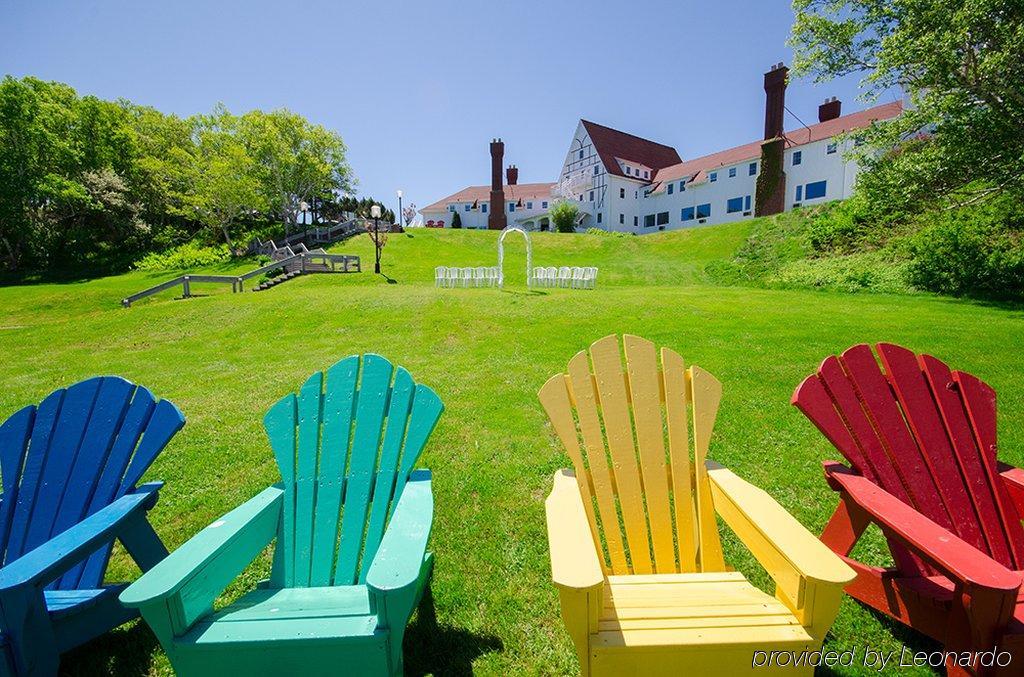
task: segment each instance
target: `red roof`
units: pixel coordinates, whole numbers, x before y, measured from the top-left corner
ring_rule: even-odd
[[[625,176],[617,160],[621,158],[642,164],[656,172],[661,169],[681,162],[680,156],[674,148],[585,120],[581,120],[591,140],[607,171],[611,174]]]
[[[489,202],[491,187],[487,186],[471,186],[423,208],[420,212],[446,210],[448,205],[454,203],[467,203],[478,202],[482,204]],[[553,183],[532,183],[526,184],[504,185],[505,201],[534,200],[551,200],[551,189],[556,185]]]
[[[902,102],[896,101],[791,131],[785,133],[785,147],[790,148],[831,138],[843,133],[867,127],[875,121],[890,119],[899,115],[903,111]],[[756,141],[666,167],[655,174],[651,182],[666,183],[682,178],[694,181],[702,181],[709,170],[759,158],[762,141]]]

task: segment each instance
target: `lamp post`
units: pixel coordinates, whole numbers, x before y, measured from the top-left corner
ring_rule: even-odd
[[[379,219],[381,215],[381,208],[378,204],[371,205],[371,216],[374,220],[374,234],[375,256],[375,273],[380,274],[380,256],[381,250],[380,246]]]
[[[299,209],[301,216],[301,222],[303,226],[303,230],[304,234],[307,230],[306,223],[306,216],[308,212],[309,208],[308,203],[304,201],[300,201],[299,205]]]
[[[400,227],[404,230],[405,223],[404,219],[404,215],[402,207],[402,202],[403,192],[400,188],[397,192],[398,204],[399,208],[397,216],[398,216],[398,223]]]

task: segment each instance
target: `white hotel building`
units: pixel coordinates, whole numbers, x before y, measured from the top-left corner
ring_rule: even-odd
[[[578,123],[556,183],[517,184],[518,169],[510,166],[504,188],[505,222],[536,230],[550,229],[549,208],[556,200],[571,198],[580,206],[579,230],[595,228],[639,234],[733,221],[848,197],[852,191],[859,166],[845,156],[852,142],[836,139],[840,135],[901,114],[902,102],[889,103],[847,115],[841,115],[841,103],[833,98],[820,105],[817,124],[782,132],[786,68],[780,64],[764,75],[767,97],[765,138],[705,156],[684,161],[674,148],[584,120]],[[459,212],[463,228],[487,228],[490,186],[475,186],[459,191],[420,210],[426,226],[450,227],[453,214]],[[764,152],[772,144],[781,149],[781,182],[761,188],[767,194],[758,201],[757,182],[765,162],[778,162],[778,155]]]

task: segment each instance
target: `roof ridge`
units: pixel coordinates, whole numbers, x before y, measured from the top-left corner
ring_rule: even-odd
[[[645,142],[663,147],[672,150],[676,150],[674,146],[655,141],[651,139],[627,132],[624,132],[618,129],[581,118],[579,121],[585,125],[592,125],[607,130]]]

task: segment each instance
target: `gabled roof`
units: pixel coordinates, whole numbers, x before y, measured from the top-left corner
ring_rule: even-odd
[[[471,186],[423,208],[419,212],[446,210],[448,205],[454,203],[469,203],[476,202],[485,203],[489,202],[491,186]],[[531,183],[527,184],[504,185],[505,202],[524,200],[543,200],[551,198],[551,191],[555,183]]]
[[[875,121],[890,119],[901,114],[903,109],[902,102],[896,101],[791,131],[784,133],[786,149],[828,139],[843,133],[868,127]],[[652,183],[665,183],[684,178],[691,182],[700,182],[706,179],[708,172],[718,168],[758,159],[760,155],[762,141],[755,141],[746,144],[666,167],[657,172],[652,179]],[[654,192],[664,189],[660,186]]]
[[[607,172],[614,175],[625,176],[617,160],[619,158],[644,165],[656,172],[662,168],[680,163],[681,159],[677,151],[671,147],[585,120],[580,120],[583,125],[604,165]]]

